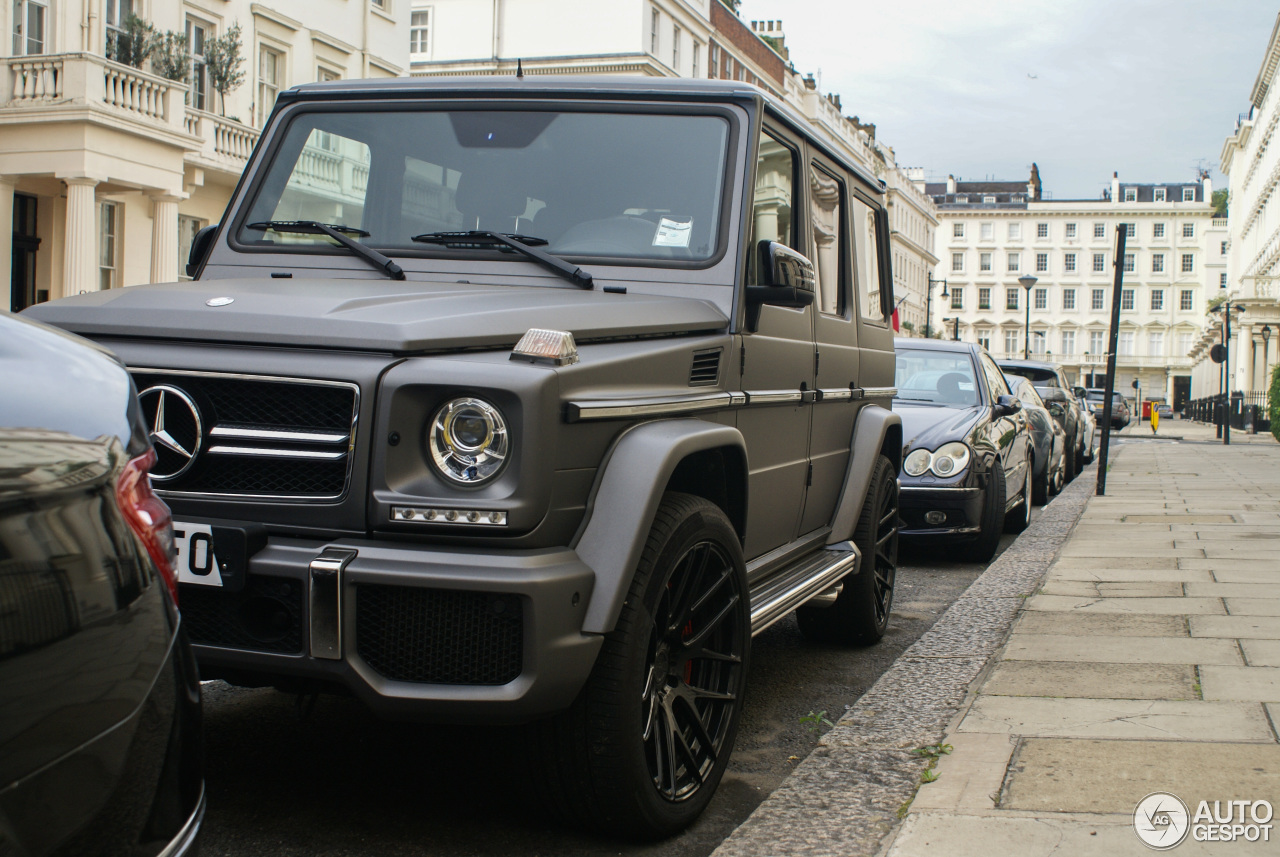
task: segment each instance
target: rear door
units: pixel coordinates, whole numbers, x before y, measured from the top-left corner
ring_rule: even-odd
[[[1020,413],[1011,416],[993,417],[992,435],[998,446],[1000,459],[1006,482],[1006,502],[1021,491],[1025,477],[1024,470],[1027,464],[1026,444],[1023,438],[1026,416]],[[1012,394],[1003,374],[990,357],[984,352],[977,356],[986,376],[990,406],[994,409],[999,396]]]

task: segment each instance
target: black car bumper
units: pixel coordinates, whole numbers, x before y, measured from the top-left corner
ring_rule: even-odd
[[[980,531],[983,500],[983,490],[978,487],[947,486],[937,487],[903,485],[900,494],[900,514],[903,524],[900,531],[901,535],[915,537],[961,537],[976,536]],[[943,514],[943,520],[936,523],[926,520],[926,515],[934,512]]]
[[[244,589],[237,592],[184,584],[180,601],[203,676],[244,684],[342,686],[385,717],[444,722],[519,722],[569,707],[589,674],[604,638],[581,631],[595,575],[570,549],[501,552],[439,548],[407,543],[353,540],[326,542],[274,538],[251,559]],[[324,574],[322,557],[346,551],[349,560],[334,573]]]

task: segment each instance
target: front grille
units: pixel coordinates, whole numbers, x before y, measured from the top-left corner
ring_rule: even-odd
[[[503,685],[515,679],[521,673],[523,653],[523,610],[519,595],[367,584],[356,586],[356,640],[358,655],[382,676],[396,681],[456,685]]]
[[[180,587],[179,606],[183,622],[192,643],[230,648],[290,654],[300,653],[303,648],[302,584],[295,579],[250,575],[242,591],[230,592],[219,588],[185,584]]]
[[[231,376],[212,373],[139,370],[134,373],[135,382],[142,395],[145,419],[154,430],[156,421],[154,395],[148,399],[147,390],[158,385],[179,390],[193,401],[200,420],[199,450],[187,470],[179,472],[187,459],[162,443],[155,443],[159,457],[153,478],[159,490],[176,494],[234,495],[314,500],[339,498],[345,492],[350,473],[358,398],[356,385],[253,376]],[[168,400],[165,417],[166,429],[183,444],[195,441],[195,419],[176,397]],[[170,478],[154,478],[167,473],[177,473]]]

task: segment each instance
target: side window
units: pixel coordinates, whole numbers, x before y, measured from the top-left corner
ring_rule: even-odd
[[[815,165],[810,166],[810,215],[817,280],[817,291],[820,312],[843,316],[845,300],[844,278],[842,274],[842,261],[846,256],[848,233],[845,217],[845,196],[843,184],[824,170]]]
[[[991,393],[990,399],[993,403],[999,395],[1011,395],[1010,389],[1001,372],[990,358],[983,354],[979,358],[987,378]]]
[[[858,279],[859,304],[862,318],[873,321],[884,321],[885,315],[882,304],[881,287],[880,255],[878,249],[878,240],[879,226],[876,210],[865,206],[860,227],[863,233],[861,242],[860,267]]]
[[[748,246],[747,283],[759,284],[757,247],[760,241],[776,241],[794,249],[794,215],[792,204],[796,158],[793,150],[767,132],[762,132],[757,164],[752,216],[752,238]]]

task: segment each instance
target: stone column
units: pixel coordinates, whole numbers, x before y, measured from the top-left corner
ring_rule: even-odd
[[[10,286],[12,274],[12,246],[15,179],[0,175],[0,294],[7,294]],[[8,298],[0,298],[0,310],[9,310]]]
[[[1246,393],[1253,392],[1255,375],[1256,351],[1254,344],[1253,323],[1242,323],[1240,333],[1239,346],[1242,350],[1240,361],[1245,366],[1245,378],[1241,389]]]
[[[95,188],[98,183],[96,179],[84,177],[64,179],[67,189],[67,202],[64,241],[64,259],[62,293],[50,297],[67,296],[99,290],[97,243],[97,220]]]
[[[178,239],[178,204],[181,197],[171,194],[153,194],[153,215],[150,278],[151,283],[173,282],[178,280],[180,264],[185,260],[179,260]]]

